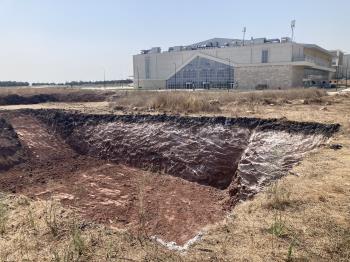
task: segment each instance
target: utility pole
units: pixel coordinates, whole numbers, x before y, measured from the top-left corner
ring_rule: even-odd
[[[245,26],[243,29],[243,39],[242,44],[244,47],[245,42],[246,28]]]

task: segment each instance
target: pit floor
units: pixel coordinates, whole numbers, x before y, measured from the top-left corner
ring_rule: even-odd
[[[161,174],[154,173],[77,154],[60,138],[49,127],[32,117],[13,113],[9,113],[5,116],[15,129],[29,156],[29,160],[11,169],[0,176],[0,191],[6,191],[25,195],[34,199],[54,199],[73,209],[85,218],[93,222],[102,223],[114,228],[127,229],[135,233],[141,231],[149,236],[155,235],[166,241],[174,241],[179,244],[183,244],[192,238],[206,226],[223,220],[226,214],[223,207],[223,203],[227,194],[223,191],[208,186],[204,186],[181,179]]]

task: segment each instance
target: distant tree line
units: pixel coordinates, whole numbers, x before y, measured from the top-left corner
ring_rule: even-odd
[[[117,80],[99,81],[76,81],[66,82],[66,85],[77,86],[94,85],[113,85],[130,84],[134,82],[130,79],[125,79],[127,80]]]
[[[48,82],[35,82],[31,84],[28,82],[7,81],[0,81],[0,87],[8,87],[29,86],[79,86],[84,86],[105,85],[114,86],[121,85],[125,85],[133,83],[134,82],[130,79],[125,79],[127,80],[118,80],[98,81],[74,81],[62,83]]]
[[[24,86],[28,86],[31,85],[27,82],[24,82],[10,81],[0,81],[0,87],[13,87]]]
[[[66,84],[62,83],[57,83],[51,82],[53,83],[33,83],[30,85],[35,86],[51,86],[62,85],[62,86]]]

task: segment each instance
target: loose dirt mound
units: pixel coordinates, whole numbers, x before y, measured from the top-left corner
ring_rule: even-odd
[[[52,102],[102,102],[106,100],[109,96],[115,94],[112,92],[105,92],[101,93],[95,92],[72,92],[70,93],[60,93],[28,95],[20,95],[16,94],[4,95],[0,95],[0,106],[9,105],[25,105]]]
[[[30,96],[24,97],[26,96],[22,96],[15,94],[11,94],[13,95],[4,96],[0,97],[0,105],[12,105],[31,104],[36,104],[48,102],[55,102],[59,100],[53,95],[47,95],[43,94]]]
[[[8,123],[2,118],[0,118],[0,172],[10,168],[16,164],[20,163],[24,159],[24,155],[21,144],[17,135],[12,126]]]

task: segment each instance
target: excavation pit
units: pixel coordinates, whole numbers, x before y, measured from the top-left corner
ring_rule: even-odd
[[[250,118],[198,117],[184,117],[160,115],[155,116],[147,115],[90,115],[54,110],[25,110],[9,113],[0,113],[0,117],[13,127],[25,156],[21,164],[16,165],[7,171],[1,171],[0,180],[0,190],[23,194],[33,198],[46,199],[55,199],[66,205],[75,209],[88,220],[109,225],[114,228],[127,229],[135,233],[141,231],[149,236],[157,236],[165,241],[173,241],[183,245],[206,226],[222,220],[230,209],[239,201],[252,196],[260,191],[268,184],[288,174],[289,170],[307,153],[325,143],[330,136],[339,129],[339,125],[328,125],[316,123],[301,123],[274,119],[266,120]]]

